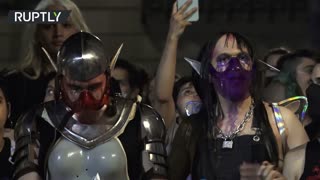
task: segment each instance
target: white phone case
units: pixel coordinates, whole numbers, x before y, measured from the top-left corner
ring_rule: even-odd
[[[189,17],[188,21],[191,22],[198,21],[199,19],[199,9],[193,14],[193,15]],[[198,0],[192,0],[192,3],[191,4],[186,11],[187,12],[193,8],[195,7],[199,8],[199,3]],[[182,6],[188,1],[186,0],[177,0],[177,5],[179,10],[181,7]]]

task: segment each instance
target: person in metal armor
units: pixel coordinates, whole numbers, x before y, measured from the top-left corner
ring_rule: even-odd
[[[118,96],[113,93],[110,75],[122,47],[120,47],[110,64],[107,60],[102,42],[94,35],[84,32],[79,32],[69,37],[60,48],[57,58],[57,76],[55,82],[55,100],[43,103],[22,116],[17,124],[15,135],[17,146],[15,156],[13,179],[32,179],[69,180],[80,179],[84,180],[99,179],[107,180],[112,179],[141,179],[166,178],[167,174],[166,159],[166,154],[164,146],[165,128],[162,118],[149,106],[139,103],[142,98],[129,99]]]

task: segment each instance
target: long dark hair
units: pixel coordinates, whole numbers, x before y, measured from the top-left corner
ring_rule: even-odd
[[[211,141],[215,139],[215,133],[213,129],[216,124],[219,117],[223,117],[223,114],[218,97],[213,85],[210,81],[210,77],[209,68],[211,65],[212,56],[212,52],[215,47],[215,43],[218,41],[209,41],[204,45],[199,54],[198,59],[201,63],[201,70],[200,77],[193,72],[194,79],[196,79],[195,86],[205,106],[207,113],[207,122],[203,122],[203,133],[202,137],[208,141],[207,144],[211,144],[210,140]],[[253,60],[253,73],[254,75],[252,85],[250,89],[250,93],[255,102],[254,117],[262,131],[262,135],[266,145],[270,159],[274,164],[278,165],[278,152],[276,139],[269,122],[266,110],[262,100],[259,94],[261,87],[260,83],[262,74],[255,69],[257,61],[254,60],[254,54],[252,46],[246,38],[238,33],[232,32],[225,32],[218,36],[217,40],[223,36],[221,35],[226,35],[226,39],[225,46],[229,46],[228,42],[229,38],[234,38],[236,42],[232,43],[233,44],[237,43],[239,49],[242,50],[246,49]],[[202,146],[206,148],[199,151],[204,152],[208,150],[208,147]],[[203,153],[208,155],[211,153]],[[217,159],[214,156],[213,159]],[[205,159],[210,159],[209,157]]]

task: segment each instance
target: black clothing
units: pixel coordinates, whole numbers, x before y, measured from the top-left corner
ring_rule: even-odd
[[[307,144],[305,158],[305,162],[304,171],[300,179],[301,180],[320,180],[320,144],[319,139],[313,139],[315,140],[311,141]]]
[[[305,125],[305,130],[310,140],[312,140],[316,138],[320,131],[320,121],[313,121],[312,119],[312,122],[306,126]]]
[[[268,156],[266,148],[262,140],[258,142],[253,141],[254,135],[245,135],[239,136],[233,139],[233,149],[223,149],[222,144],[224,140],[220,138],[217,139],[216,142],[212,141],[211,143],[215,143],[215,145],[212,144],[211,148],[209,147],[208,153],[216,156],[217,157],[205,156],[212,158],[211,162],[215,161],[214,165],[209,164],[206,162],[211,160],[208,159],[207,161],[200,160],[194,166],[199,172],[194,172],[192,176],[196,179],[200,178],[220,180],[231,180],[240,179],[240,175],[239,170],[240,166],[243,162],[252,163],[261,163],[265,160],[270,162],[270,158]],[[212,175],[209,175],[205,172],[208,172]],[[201,169],[196,168],[201,166]],[[211,169],[211,172],[208,170]]]
[[[203,121],[206,117],[196,115],[192,115],[192,117],[184,120],[180,124],[178,130],[177,130],[173,141],[172,141],[170,153],[168,155],[168,174],[169,180],[184,180],[191,173],[192,165],[193,160],[195,155],[198,140],[202,130]]]
[[[236,136],[233,140],[233,145],[232,149],[222,148],[224,139],[220,138],[207,138],[207,136],[201,138],[198,144],[198,152],[196,154],[193,166],[192,177],[195,179],[200,179],[229,180],[233,180],[240,179],[240,174],[239,170],[240,166],[243,162],[252,163],[260,163],[260,164],[264,161],[271,161],[262,135],[261,137],[261,131],[256,119],[254,117],[252,124],[252,128],[258,128],[255,135],[248,135]],[[254,141],[254,136],[258,137],[259,140]]]
[[[270,153],[271,145],[271,141],[267,135],[266,126],[261,126],[261,123],[256,116],[253,118],[252,127],[256,129],[256,134],[252,135],[248,135],[238,136],[233,139],[233,149],[222,149],[223,138],[213,138],[207,127],[207,113],[200,112],[199,114],[193,116],[188,120],[182,121],[172,144],[171,152],[168,157],[169,180],[184,179],[191,173],[192,175],[192,179],[205,179],[209,180],[216,179],[231,180],[240,179],[239,167],[243,162],[254,163],[260,163],[264,161],[273,162]],[[260,137],[259,141],[254,141],[253,136]]]
[[[9,160],[9,159],[11,156],[11,144],[10,139],[6,138],[4,138],[4,146],[1,152],[0,153],[0,168],[1,166],[0,175],[0,180],[9,180],[12,172],[12,164]]]
[[[20,115],[36,105],[40,104],[44,99],[46,91],[47,86],[50,79],[46,76],[42,75],[37,79],[33,80],[26,77],[21,73],[14,73],[6,77],[8,84],[9,99],[10,99],[12,110],[11,114],[12,114],[8,122],[10,122],[9,127],[13,128],[16,122]]]
[[[320,130],[320,113],[319,109],[320,101],[320,85],[315,84],[311,84],[307,89],[306,92],[308,100],[308,105],[309,103],[308,109],[308,113],[310,116],[312,120],[312,122],[308,125],[305,128],[306,131],[310,139],[313,140],[319,134]]]

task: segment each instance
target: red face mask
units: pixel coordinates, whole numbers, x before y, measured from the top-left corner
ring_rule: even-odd
[[[64,97],[65,101],[75,113],[87,110],[98,110],[104,105],[108,103],[108,96],[104,94],[102,98],[100,99],[95,99],[93,95],[89,91],[85,90],[86,91],[82,91],[79,97],[76,101],[72,102],[68,99],[70,98],[65,99]]]
[[[105,89],[105,91],[102,95],[100,99],[96,99],[92,93],[93,92],[86,90],[88,89],[83,89],[80,93],[77,99],[72,101],[68,95],[66,88],[63,88],[64,86],[62,83],[62,97],[63,101],[71,108],[74,113],[77,113],[90,110],[94,111],[98,110],[105,105],[108,104],[109,100],[108,93],[109,93],[108,89],[110,88],[106,87]]]

